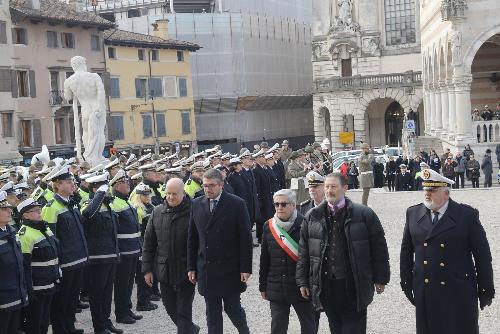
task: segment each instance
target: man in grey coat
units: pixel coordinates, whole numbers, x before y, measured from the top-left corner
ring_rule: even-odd
[[[359,158],[359,169],[360,177],[359,175],[360,182],[360,186],[363,190],[362,200],[362,204],[366,206],[368,202],[369,193],[370,189],[374,187],[374,177],[373,172],[374,156],[370,152],[370,146],[366,143],[362,143],[361,147],[363,151]]]
[[[492,176],[493,170],[491,156],[491,150],[487,149],[481,165],[481,168],[483,172],[485,177],[484,182],[484,187],[491,187],[492,185]]]

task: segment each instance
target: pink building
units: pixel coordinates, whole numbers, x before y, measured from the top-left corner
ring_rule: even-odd
[[[12,87],[13,95],[17,100],[17,109],[16,114],[19,145],[19,151],[27,161],[34,153],[38,153],[43,145],[47,145],[52,156],[62,156],[73,155],[74,138],[73,113],[71,103],[63,98],[63,81],[73,73],[70,63],[72,57],[78,55],[87,58],[88,71],[104,74],[105,70],[102,37],[102,30],[113,28],[114,24],[92,13],[86,12],[77,12],[73,6],[56,0],[10,0],[10,9],[12,20],[12,35],[14,47],[14,71],[12,77]],[[107,82],[108,75],[103,75],[103,80]]]

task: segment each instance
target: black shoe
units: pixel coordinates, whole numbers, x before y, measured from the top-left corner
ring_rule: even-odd
[[[141,315],[136,314],[131,311],[129,313],[130,317],[134,319],[135,320],[140,320],[144,317]]]
[[[161,297],[155,294],[153,294],[150,296],[150,300],[153,301],[160,301],[161,299]]]
[[[110,330],[106,329],[102,331],[96,331],[95,334],[111,334],[112,332]]]
[[[136,308],[137,311],[145,312],[146,311],[152,311],[157,309],[158,307],[159,306],[150,302],[146,303],[148,304],[138,304]]]
[[[82,329],[71,329],[70,332],[70,334],[84,334],[84,330]]]
[[[107,326],[107,330],[109,330],[109,332],[117,334],[122,334],[124,330],[116,328],[112,322],[109,322]]]
[[[122,318],[117,318],[116,322],[118,323],[125,324],[135,324],[136,322],[137,321],[130,316],[128,315]]]
[[[87,303],[85,303],[81,301],[79,301],[78,305],[77,303],[77,308],[81,309],[85,309],[89,308],[89,304]]]

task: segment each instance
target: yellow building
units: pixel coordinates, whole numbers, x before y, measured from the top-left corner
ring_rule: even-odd
[[[109,96],[110,116],[108,120],[108,129],[109,139],[114,141],[114,146],[120,150],[131,150],[139,154],[154,151],[156,144],[160,153],[175,152],[177,147],[187,154],[196,142],[196,131],[192,87],[190,53],[200,49],[198,45],[188,42],[168,39],[168,20],[158,20],[155,24],[155,36],[146,35],[114,29],[104,31],[104,39],[106,63],[106,70],[110,73]]]

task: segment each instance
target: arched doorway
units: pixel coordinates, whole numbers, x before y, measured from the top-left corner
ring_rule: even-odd
[[[386,108],[385,115],[386,140],[386,144],[390,146],[398,146],[401,140],[404,117],[404,110],[398,102],[394,101]]]
[[[331,121],[329,109],[325,107],[321,107],[319,111],[319,121],[323,124],[319,124],[322,131],[322,139],[327,138],[331,141]],[[318,140],[322,140],[320,139],[318,138]]]

